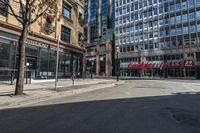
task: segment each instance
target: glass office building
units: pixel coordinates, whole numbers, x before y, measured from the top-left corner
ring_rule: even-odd
[[[121,76],[139,76],[156,77],[154,76],[163,77],[180,77],[199,78],[200,72],[199,68],[200,54],[200,0],[116,0],[115,3],[115,24],[116,44],[120,49],[120,56]]]
[[[114,14],[115,13],[114,6],[114,0],[85,0],[84,3],[84,35],[85,45],[84,45],[87,51],[86,54],[86,71],[87,75],[93,74],[97,76],[111,76],[112,74],[113,66],[112,59],[114,58],[113,53],[113,38],[115,17]]]
[[[100,39],[103,40],[113,39],[112,38],[112,37],[115,19],[114,12],[115,14],[114,5],[114,0],[85,0],[84,3],[84,30],[85,40],[90,40],[90,42],[94,42]],[[88,33],[90,37],[88,39]],[[89,26],[89,31],[88,29]]]

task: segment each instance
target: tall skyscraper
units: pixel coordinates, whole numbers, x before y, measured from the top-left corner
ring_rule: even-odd
[[[119,56],[120,58],[121,76],[126,76],[169,77],[176,77],[199,78],[200,74],[200,48],[199,50],[200,42],[200,0],[116,0],[115,3],[115,23],[116,47],[120,47],[120,52]]]
[[[97,75],[104,75],[108,76],[112,75],[112,61],[113,53],[112,55],[114,24],[114,0],[85,0],[84,11],[84,28],[85,46],[87,50],[86,57],[86,66],[87,70],[90,74],[93,73]]]

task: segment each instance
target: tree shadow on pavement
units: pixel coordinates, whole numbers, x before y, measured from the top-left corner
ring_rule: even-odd
[[[200,93],[193,94],[187,93],[179,93],[174,95],[149,97],[133,98],[111,99],[106,100],[92,101],[79,102],[59,104],[18,108],[0,110],[0,132],[3,133],[200,133]]]

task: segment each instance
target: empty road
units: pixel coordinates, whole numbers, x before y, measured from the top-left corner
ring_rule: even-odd
[[[0,132],[3,133],[200,133],[200,81],[190,80],[133,80],[128,82],[127,80],[125,84],[109,88],[103,89],[61,98],[49,100],[22,108],[17,108],[0,110]]]

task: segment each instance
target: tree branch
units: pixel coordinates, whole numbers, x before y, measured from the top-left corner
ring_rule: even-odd
[[[46,9],[37,14],[35,18],[32,20],[31,19],[29,23],[32,24],[36,22],[39,18],[45,14],[48,9],[48,7],[46,7]]]
[[[9,14],[13,16],[22,24],[23,24],[23,18],[16,14],[14,10],[11,5],[10,5],[8,0],[0,0],[0,3],[4,5],[5,7],[9,7],[8,8],[7,10],[0,9],[2,10]],[[11,12],[9,12],[10,9]]]

